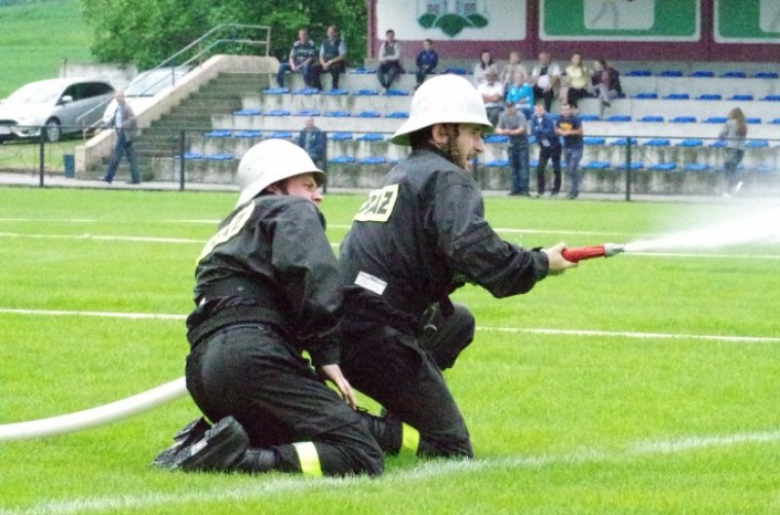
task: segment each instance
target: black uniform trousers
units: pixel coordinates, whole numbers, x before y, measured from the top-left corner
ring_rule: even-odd
[[[392,326],[379,324],[367,325],[365,320],[355,321],[346,314],[342,327],[344,338],[341,366],[346,377],[352,386],[380,403],[391,415],[414,428],[421,434],[417,455],[431,457],[474,457],[467,426],[440,370],[452,366],[460,353],[473,340],[475,324],[473,316],[464,306],[456,305],[454,311],[449,317],[439,313],[430,323],[438,328],[434,334],[430,331],[417,338]]]
[[[561,174],[561,163],[562,147],[557,146],[549,146],[545,147],[540,147],[537,169],[536,168],[537,190],[539,195],[543,195],[546,187],[545,173],[547,162],[551,160],[553,169],[553,183],[551,191],[551,195],[557,195],[560,191],[562,179]]]
[[[214,422],[231,415],[247,430],[253,448],[269,449],[277,453],[281,471],[300,472],[301,466],[293,442],[313,442],[318,454],[322,474],[341,475],[352,473],[382,474],[383,468],[382,451],[358,412],[354,411],[332,390],[319,379],[306,361],[289,341],[272,326],[263,324],[242,324],[223,328],[197,345],[187,358],[186,377],[188,390],[203,413]]]

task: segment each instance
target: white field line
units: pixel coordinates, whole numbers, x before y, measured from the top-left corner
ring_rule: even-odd
[[[712,335],[673,333],[656,333],[617,331],[583,330],[540,328],[503,327],[477,326],[477,331],[569,336],[596,337],[611,337],[652,340],[665,339],[680,339],[742,343],[780,343],[780,337]],[[60,310],[49,310],[6,308],[0,308],[0,314],[30,316],[69,316],[92,317],[138,320],[185,320],[187,315],[173,314],[137,313]]]
[[[593,448],[584,448],[569,454],[528,456],[518,455],[483,459],[421,462],[413,468],[387,472],[382,479],[354,478],[322,478],[315,480],[294,476],[273,477],[267,480],[255,477],[250,481],[236,480],[244,483],[232,488],[201,489],[185,493],[155,493],[127,494],[110,497],[89,497],[67,500],[53,500],[40,502],[28,508],[0,508],[0,515],[67,515],[161,508],[173,512],[184,505],[193,504],[204,506],[208,503],[259,501],[273,495],[300,494],[305,492],[342,490],[348,492],[366,486],[373,488],[378,484],[401,491],[413,487],[418,487],[420,482],[448,477],[466,476],[481,472],[512,470],[533,470],[555,465],[576,465],[596,463],[621,463],[649,457],[752,444],[773,444],[780,441],[780,430],[722,435],[707,435],[655,441],[641,441],[628,445],[623,451],[611,452]]]

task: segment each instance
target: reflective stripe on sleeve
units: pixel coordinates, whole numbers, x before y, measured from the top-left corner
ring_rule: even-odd
[[[402,450],[405,449],[410,451],[416,454],[418,450],[419,444],[420,436],[418,431],[412,427],[404,423],[402,426]]]
[[[298,442],[293,444],[299,459],[302,473],[309,476],[318,477],[322,476],[322,472],[319,457],[315,446],[313,442]]]

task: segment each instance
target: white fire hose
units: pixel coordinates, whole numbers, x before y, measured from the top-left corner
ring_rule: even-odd
[[[188,393],[185,384],[185,377],[175,380],[139,394],[115,402],[89,409],[64,415],[32,421],[0,425],[0,441],[27,439],[58,435],[87,429],[107,424],[148,411],[182,397]]]

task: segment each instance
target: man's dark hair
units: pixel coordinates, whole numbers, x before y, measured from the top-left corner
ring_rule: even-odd
[[[459,128],[457,123],[442,123],[443,126],[447,132],[448,136],[448,143],[442,147],[435,146],[432,142],[433,135],[432,132],[433,126],[425,127],[409,134],[410,147],[414,150],[433,150],[441,154],[447,159],[456,164],[460,162],[459,150],[456,141],[459,135]]]

